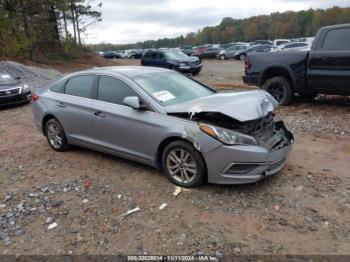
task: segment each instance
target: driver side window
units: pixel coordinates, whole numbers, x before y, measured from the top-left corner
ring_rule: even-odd
[[[114,77],[106,76],[100,76],[99,80],[98,89],[98,100],[102,101],[116,104],[120,105],[124,105],[123,102],[124,98],[130,96],[137,96],[138,98],[138,95],[131,87],[121,80]]]

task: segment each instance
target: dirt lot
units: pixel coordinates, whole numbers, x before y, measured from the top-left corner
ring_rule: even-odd
[[[276,113],[295,134],[295,146],[284,170],[269,180],[254,185],[230,186],[207,185],[173,196],[175,187],[159,172],[149,167],[115,157],[76,147],[66,153],[57,153],[51,150],[42,134],[35,129],[30,105],[4,109],[0,113],[0,253],[5,254],[174,254],[203,254],[225,256],[232,254],[350,254],[350,132],[350,98],[322,97],[313,102],[297,101],[291,106],[279,108]],[[240,79],[243,67],[241,61],[205,61],[204,71],[196,78],[218,88],[245,88]],[[120,215],[138,206],[141,210],[128,216]],[[139,62],[124,60],[116,63],[134,64]],[[168,203],[163,210],[158,209],[162,203]]]

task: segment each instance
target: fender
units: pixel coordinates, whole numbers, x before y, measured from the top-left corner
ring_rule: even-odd
[[[290,67],[284,64],[272,64],[266,68],[260,73],[258,83],[259,86],[262,86],[263,77],[267,71],[273,68],[283,69],[283,70],[287,71],[292,81],[292,88],[295,89],[296,89],[297,85],[296,78],[294,74],[294,73]]]

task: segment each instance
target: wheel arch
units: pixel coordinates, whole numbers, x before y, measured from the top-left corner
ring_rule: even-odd
[[[49,113],[45,115],[42,120],[42,131],[45,136],[45,127],[47,122],[52,119],[57,119],[53,114]]]
[[[164,138],[163,140],[162,140],[157,149],[156,156],[156,167],[160,170],[162,166],[162,155],[164,151],[165,148],[171,143],[177,141],[183,141],[188,143],[193,146],[193,141],[191,141],[180,136],[175,135]],[[205,159],[200,151],[196,150],[199,152],[203,159],[206,167],[207,167],[207,165]]]
[[[264,85],[265,82],[269,79],[273,77],[280,76],[286,77],[290,82],[293,89],[295,89],[296,85],[296,80],[293,72],[290,67],[286,66],[287,65],[274,64],[265,69],[260,75],[259,78],[259,82],[258,84],[260,87]]]

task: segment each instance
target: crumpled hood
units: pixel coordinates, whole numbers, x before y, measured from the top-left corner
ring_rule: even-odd
[[[242,122],[258,119],[264,117],[278,106],[278,102],[268,93],[262,90],[255,90],[253,91],[239,91],[227,93],[217,93],[213,95],[205,97],[175,105],[165,107],[166,113],[189,113],[191,117],[197,113],[204,112],[214,112],[221,113],[239,121]]]

